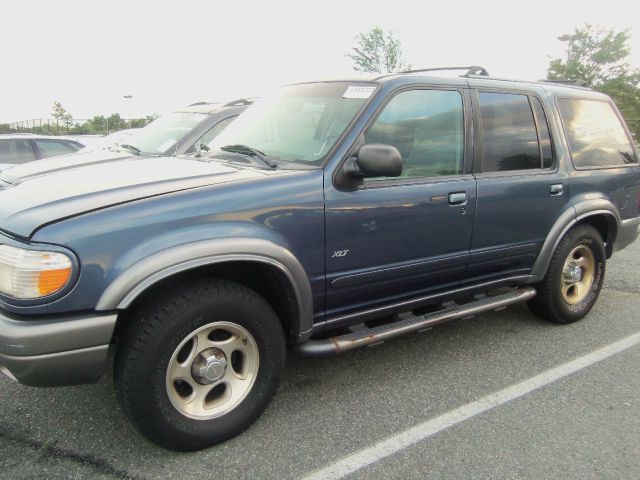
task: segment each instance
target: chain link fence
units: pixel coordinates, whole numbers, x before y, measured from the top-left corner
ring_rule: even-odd
[[[0,134],[21,133],[29,133],[45,135],[107,135],[114,132],[126,129],[135,128],[140,128],[152,121],[154,117],[150,117],[134,119],[125,119],[113,114],[111,117],[95,117],[91,119],[60,119],[60,120],[44,118],[26,120],[4,124],[0,124]]]

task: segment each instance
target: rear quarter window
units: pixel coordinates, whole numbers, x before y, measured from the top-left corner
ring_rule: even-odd
[[[621,121],[611,104],[604,101],[581,99],[562,98],[557,101],[567,138],[573,162],[576,168],[614,167],[638,163],[638,159]]]

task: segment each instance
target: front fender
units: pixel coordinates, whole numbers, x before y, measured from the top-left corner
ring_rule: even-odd
[[[107,311],[126,308],[145,291],[158,282],[180,272],[203,266],[235,261],[250,261],[264,263],[276,268],[286,276],[296,300],[298,314],[297,325],[292,325],[297,336],[302,337],[311,332],[313,315],[313,297],[307,274],[297,258],[287,249],[270,241],[256,238],[235,237],[212,239],[192,242],[162,250],[140,260],[125,270],[110,283],[99,299],[96,310]]]

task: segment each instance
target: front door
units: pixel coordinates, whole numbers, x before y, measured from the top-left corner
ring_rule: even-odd
[[[466,94],[464,89],[412,89],[399,92],[390,99],[364,134],[365,144],[375,143],[391,145],[398,149],[403,159],[402,177],[366,179],[356,190],[342,191],[329,183],[325,189],[326,213],[326,313],[329,318],[359,310],[402,300],[457,286],[466,266],[470,246],[475,210],[476,182],[472,175],[465,171],[465,142],[469,117],[465,116]]]

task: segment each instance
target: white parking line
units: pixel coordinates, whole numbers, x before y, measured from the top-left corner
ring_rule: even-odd
[[[426,439],[448,428],[547,385],[572,374],[636,345],[640,344],[640,332],[631,335],[578,358],[548,370],[540,374],[455,409],[433,419],[427,421],[350,455],[307,476],[304,480],[317,480],[340,479],[346,476],[394,454],[418,442]]]

